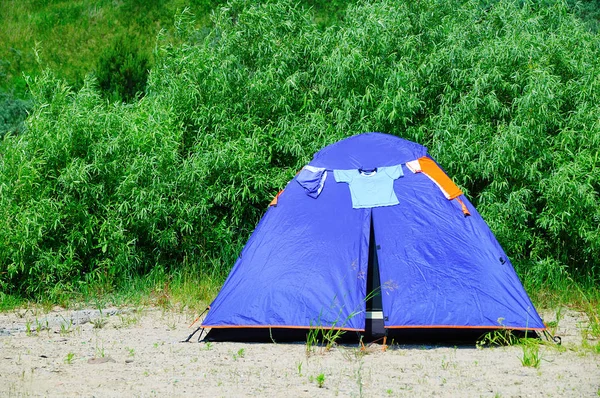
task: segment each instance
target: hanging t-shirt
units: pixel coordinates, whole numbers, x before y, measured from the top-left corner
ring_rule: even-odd
[[[361,171],[355,169],[347,170],[333,170],[334,177],[337,182],[344,182],[348,183],[351,194],[353,208],[366,208],[395,205],[399,203],[393,188],[394,180],[403,176],[401,165],[386,167],[381,167],[371,172]]]

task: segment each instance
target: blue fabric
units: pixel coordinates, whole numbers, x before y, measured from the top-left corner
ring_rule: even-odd
[[[394,192],[393,181],[403,175],[401,164],[396,166],[382,167],[369,172],[365,172],[354,169],[348,170],[334,170],[335,181],[348,183],[354,208],[369,208],[383,206],[389,206],[398,204],[399,202]]]
[[[386,327],[430,326],[461,327],[481,327],[544,328],[543,323],[522,286],[510,262],[485,222],[465,197],[459,196],[473,216],[465,218],[458,201],[446,199],[435,183],[422,173],[414,174],[408,173],[400,183],[395,184],[395,191],[402,206],[373,208],[373,223],[378,252],[382,299]]]
[[[313,198],[317,198],[320,194],[323,188],[324,183],[326,179],[327,173],[326,168],[312,168],[304,167],[297,176],[296,180],[304,189],[307,195]]]
[[[427,154],[427,148],[416,143],[391,135],[379,133],[366,133],[350,137],[332,144],[317,152],[309,164],[315,167],[324,167],[330,170],[340,169],[352,169],[371,170],[380,167],[393,166],[417,159]]]
[[[247,243],[219,294],[212,305],[202,326],[279,326],[312,327],[321,326],[363,330],[365,321],[366,272],[368,263],[369,211],[352,209],[347,187],[335,183],[334,179],[328,179],[322,193],[317,200],[306,195],[303,188],[295,182],[290,183],[279,197],[277,207],[270,207]]]
[[[527,295],[506,255],[484,221],[466,198],[460,196],[472,215],[465,218],[456,200],[447,200],[437,186],[424,173],[408,174],[392,183],[399,205],[354,210],[348,186],[329,178],[317,200],[308,197],[300,183],[290,182],[279,198],[278,206],[269,208],[247,243],[203,323],[204,327],[331,327],[365,330],[366,287],[371,219],[373,224],[378,252],[382,300],[386,327],[479,327],[544,328],[543,323]],[[330,169],[371,169],[397,165],[428,155],[425,147],[393,136],[377,133],[369,133],[351,137],[328,146],[316,153],[309,165]]]

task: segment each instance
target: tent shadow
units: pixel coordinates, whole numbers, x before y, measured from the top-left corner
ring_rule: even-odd
[[[484,329],[441,328],[431,329],[415,328],[409,329],[389,329],[386,338],[386,343],[390,348],[397,347],[405,348],[442,347],[475,347],[479,345],[493,345],[493,340],[483,338],[488,334],[496,332],[506,332],[515,340],[522,338],[540,338],[538,332],[532,330]],[[299,343],[306,342],[309,334],[309,329],[265,328],[220,328],[210,330],[202,341],[220,342],[271,343]],[[383,335],[378,334],[374,335],[355,332],[344,332],[334,343],[344,345],[353,345],[362,342],[366,344],[383,344]],[[326,341],[326,336],[320,331],[316,336],[316,340],[321,342]],[[495,345],[501,345],[500,340]]]

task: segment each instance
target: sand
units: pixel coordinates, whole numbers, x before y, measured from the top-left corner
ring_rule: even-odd
[[[306,344],[238,343],[181,343],[189,334],[194,315],[186,312],[156,308],[110,308],[102,310],[66,310],[58,308],[46,313],[32,309],[0,314],[0,396],[162,396],[236,397],[241,396],[306,397],[319,396],[361,397],[413,397],[417,396],[496,397],[593,397],[600,393],[600,356],[587,346],[598,342],[586,340],[587,321],[584,314],[570,310],[562,310],[556,333],[562,337],[562,347],[539,345],[541,361],[538,368],[522,366],[523,346],[483,348],[469,346],[393,345],[384,351],[377,343],[362,350],[356,345],[340,345],[327,350],[320,346],[307,354]],[[544,311],[545,322],[556,321],[556,311]]]

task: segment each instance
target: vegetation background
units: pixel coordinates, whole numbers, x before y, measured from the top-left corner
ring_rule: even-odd
[[[0,301],[6,307],[25,299],[59,302],[136,289],[177,289],[182,296],[210,301],[271,198],[286,184],[317,150],[344,137],[367,131],[385,131],[424,144],[475,204],[501,242],[535,301],[562,299],[585,304],[598,316],[600,269],[600,53],[598,1],[579,3],[551,0],[533,1],[314,1],[102,0],[45,1],[5,0],[0,11]]]

